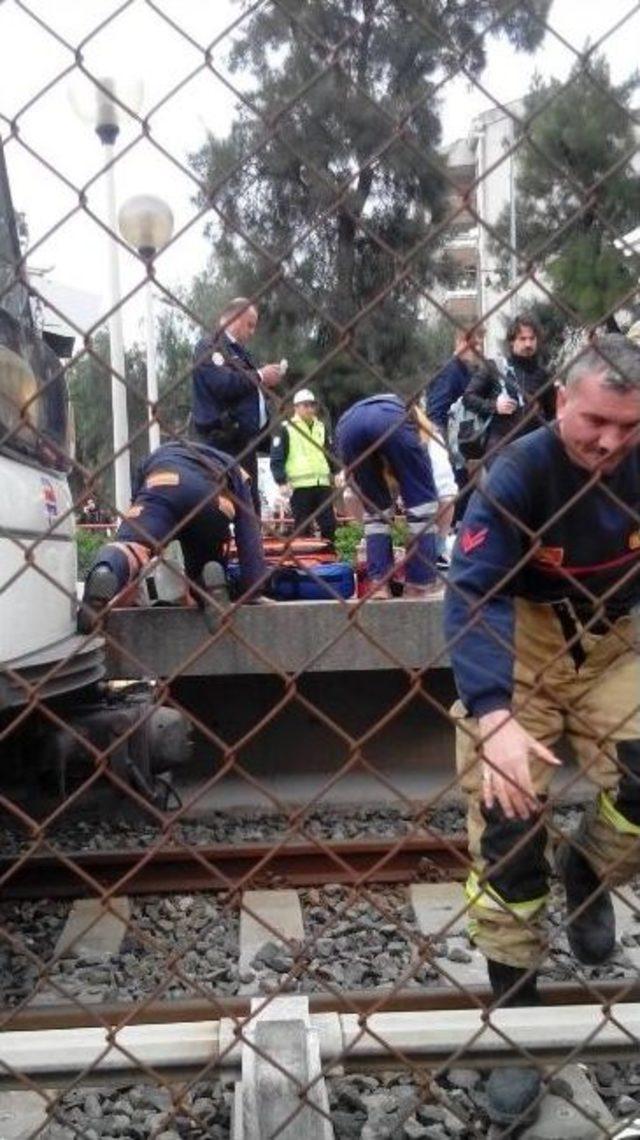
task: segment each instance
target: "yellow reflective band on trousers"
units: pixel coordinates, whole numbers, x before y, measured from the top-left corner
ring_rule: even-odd
[[[510,912],[525,921],[534,916],[546,903],[548,895],[544,895],[536,899],[517,902],[508,902],[487,883],[481,884],[476,871],[471,871],[465,885],[465,895],[469,906]]]
[[[285,469],[287,480],[292,488],[323,486],[330,486],[330,468],[325,452],[325,426],[320,420],[314,419],[311,423],[307,423],[295,415],[290,421],[286,421],[289,443]]]
[[[609,793],[602,791],[598,798],[598,806],[597,813],[599,818],[605,822],[615,831],[623,835],[640,836],[640,826],[633,823],[626,818],[617,810]]]
[[[572,658],[560,623],[551,605],[514,599],[514,669],[513,710],[522,729],[551,749],[564,734],[594,793],[576,842],[595,873],[610,888],[626,882],[640,871],[640,827],[624,816],[624,765],[619,753],[619,745],[640,740],[640,657],[635,646],[635,630],[631,617],[620,617],[604,636],[585,632],[581,640],[586,659],[578,670]],[[519,874],[532,873],[532,864],[522,865],[520,853],[537,828],[549,829],[536,813],[532,818],[529,837],[524,826],[512,852],[495,816],[489,819],[483,805],[483,770],[480,734],[478,724],[459,703],[452,710],[457,726],[456,760],[460,784],[468,797],[467,825],[470,857],[476,877],[468,883],[470,933],[477,947],[487,958],[516,967],[536,968],[544,958],[547,942],[542,924],[545,907],[536,896],[544,894],[552,863],[550,845],[537,845],[538,883],[522,893],[530,899],[524,907],[511,905],[485,885],[488,877],[504,891],[500,871],[512,857],[509,895],[517,894]],[[529,762],[534,793],[541,798],[549,796],[553,767],[534,757]],[[492,848],[502,856],[491,865],[487,858],[487,830],[499,829]]]

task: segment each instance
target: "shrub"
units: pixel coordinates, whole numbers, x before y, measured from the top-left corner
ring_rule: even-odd
[[[84,580],[95,555],[100,547],[106,541],[105,534],[81,529],[77,528],[76,533],[76,537],[78,561],[78,575],[79,579]]]
[[[349,523],[337,527],[334,543],[337,555],[340,561],[348,562],[354,565],[356,560],[356,550],[359,543],[363,537],[363,528],[361,524],[355,523]]]

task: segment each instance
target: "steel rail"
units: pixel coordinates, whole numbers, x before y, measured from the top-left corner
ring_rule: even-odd
[[[489,1014],[482,1009],[395,1012],[373,1011],[365,1017],[355,1014],[311,1014],[323,1063],[332,1069],[336,1064],[348,1071],[414,1067],[435,1068],[462,1064],[481,1068],[512,1064],[514,1059],[560,1066],[579,1055],[581,1061],[635,1060],[640,1032],[640,1005],[626,1001],[603,1011],[601,1004],[557,1005],[557,1016],[551,1019],[544,1007],[497,1008]],[[121,1083],[142,1072],[166,1079],[185,1075],[238,1070],[242,1066],[244,1033],[259,1014],[256,1009],[242,1023],[221,1019],[182,1023],[124,1025],[116,1030],[109,1026],[24,1032],[8,1031],[0,1035],[0,1087],[23,1088],[25,1075],[46,1088],[75,1084]],[[285,1000],[282,1017],[287,1021]]]
[[[97,891],[109,891],[116,887],[131,895],[156,894],[196,891],[227,891],[239,887],[308,887],[328,882],[341,884],[378,883],[406,883],[432,878],[464,878],[468,872],[466,839],[461,835],[439,839],[428,835],[315,844],[294,842],[283,847],[278,842],[236,845],[202,845],[189,849],[166,846],[153,851],[126,849],[107,851],[60,851],[60,855],[8,856],[0,858],[0,891],[5,899],[71,898],[93,896]]]
[[[89,1003],[75,1002],[41,1005],[29,1005],[18,1008],[0,1007],[0,1031],[38,1031],[106,1026],[115,1027],[125,1024],[165,1024],[207,1021],[215,1018],[242,1019],[250,1014],[252,1001],[257,997],[265,999],[263,992],[238,996],[213,996],[209,999],[191,998],[145,1002],[143,998],[133,1002],[118,1001]],[[431,1012],[493,1007],[495,999],[489,987],[466,987],[462,989],[439,986],[415,990],[369,989],[307,994],[310,1012],[314,1014],[330,1013],[368,1015],[373,1011],[388,1012]],[[640,979],[590,982],[588,988],[579,982],[555,983],[538,987],[543,1007],[592,1005],[599,999],[604,1010],[615,1004],[640,1003]]]

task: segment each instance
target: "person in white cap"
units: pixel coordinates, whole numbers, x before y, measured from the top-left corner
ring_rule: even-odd
[[[329,441],[327,431],[317,412],[317,402],[314,394],[310,389],[302,388],[293,397],[294,414],[289,420],[285,420],[272,438],[270,461],[273,476],[283,496],[289,496],[296,535],[310,534],[316,521],[322,537],[333,542],[336,529],[336,521],[332,498],[332,466],[328,452]]]

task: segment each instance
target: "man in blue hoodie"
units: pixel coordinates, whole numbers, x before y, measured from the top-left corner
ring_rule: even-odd
[[[483,332],[480,328],[469,331],[459,331],[456,336],[454,354],[444,367],[433,379],[427,388],[426,397],[426,408],[429,418],[438,429],[445,441],[447,437],[448,418],[451,407],[464,393],[475,371],[482,363]]]
[[[457,763],[462,785],[469,797],[469,847],[473,862],[466,888],[471,937],[486,956],[492,989],[500,1004],[528,1005],[537,1003],[536,976],[545,950],[541,924],[548,893],[549,873],[545,805],[551,776],[558,762],[551,749],[564,732],[598,797],[558,859],[567,897],[567,936],[577,959],[592,965],[605,962],[615,947],[615,920],[608,887],[625,882],[640,869],[640,667],[630,610],[640,602],[640,350],[620,335],[607,335],[585,349],[571,366],[557,397],[557,419],[506,446],[471,499],[454,550],[445,605],[445,627],[461,704],[457,709]],[[489,1082],[489,1106],[496,1121],[516,1121],[538,1101],[542,1085],[536,1069],[496,1070]]]
[[[448,440],[448,417],[452,406],[465,392],[472,378],[483,368],[484,360],[482,353],[484,337],[483,328],[477,327],[472,330],[459,331],[456,336],[454,354],[445,366],[434,378],[427,388],[425,402],[428,417],[440,432],[446,444]],[[454,466],[454,474],[458,488],[461,492],[469,480],[466,468]],[[461,517],[468,499],[466,495],[458,497],[454,517],[457,522]]]

